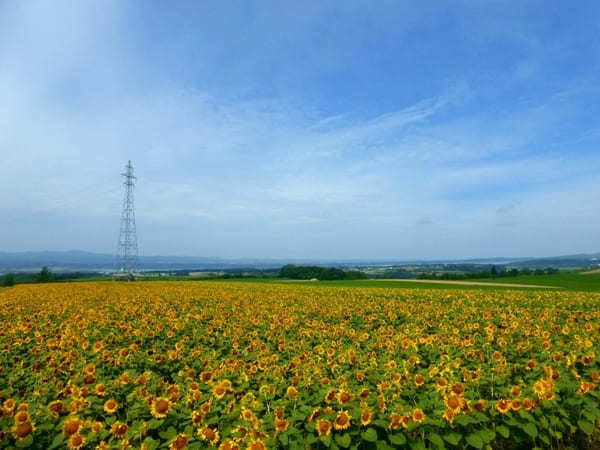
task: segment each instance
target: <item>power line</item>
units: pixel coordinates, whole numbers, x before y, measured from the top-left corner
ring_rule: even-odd
[[[138,256],[138,247],[136,229],[133,191],[136,178],[133,173],[133,167],[131,161],[128,161],[125,173],[120,174],[125,178],[124,184],[124,195],[122,212],[121,216],[119,237],[117,249],[117,271],[123,274],[132,274],[136,271]]]

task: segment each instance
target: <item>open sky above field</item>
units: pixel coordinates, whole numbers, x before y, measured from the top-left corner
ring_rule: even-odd
[[[398,258],[457,258],[499,256],[543,256],[600,250],[600,83],[600,3],[543,1],[438,2],[356,1],[230,1],[195,2],[50,1],[0,2],[0,251],[80,249],[107,252],[115,251],[122,195],[119,173],[130,158],[138,175],[135,205],[141,254],[179,254],[231,257]]]

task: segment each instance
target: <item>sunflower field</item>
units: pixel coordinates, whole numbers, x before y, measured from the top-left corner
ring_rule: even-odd
[[[600,341],[600,294],[568,292],[351,288],[235,282],[160,282],[126,283],[100,282],[17,286],[0,291],[0,447],[59,448],[224,449],[304,448],[355,449],[421,448],[593,448],[600,441],[600,365],[597,357]]]

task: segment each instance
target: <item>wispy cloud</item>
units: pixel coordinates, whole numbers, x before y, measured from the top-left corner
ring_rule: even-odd
[[[1,213],[11,219],[0,225],[0,234],[10,236],[6,249],[53,247],[111,251],[114,245],[121,198],[119,173],[127,160],[132,158],[140,179],[135,196],[143,253],[186,253],[228,256],[443,257],[548,254],[600,248],[600,238],[590,231],[600,214],[587,206],[594,200],[594,178],[600,166],[596,149],[600,139],[592,105],[600,96],[591,71],[545,78],[548,64],[560,65],[571,48],[539,46],[545,31],[534,32],[522,21],[499,38],[450,11],[452,35],[445,36],[438,22],[436,39],[428,39],[425,19],[436,12],[410,5],[399,11],[391,4],[371,8],[362,22],[352,2],[342,9],[332,4],[297,8],[300,15],[274,15],[259,7],[248,22],[217,3],[205,12],[223,26],[229,16],[239,29],[216,30],[192,12],[184,18],[165,13],[164,22],[151,23],[163,31],[159,40],[141,19],[146,12],[119,2],[70,4],[34,2],[0,8],[0,67],[0,89]],[[470,53],[523,44],[523,53],[507,63],[509,52],[496,52],[485,64]],[[443,37],[457,45],[465,61],[448,61]],[[378,31],[386,12],[402,23],[397,29]],[[333,19],[330,40],[319,45],[322,25]],[[199,27],[203,36],[224,36],[210,47],[194,33]],[[497,29],[510,18],[484,17]],[[287,53],[307,55],[306,69]],[[265,26],[284,41],[266,41]],[[468,47],[461,47],[466,30],[474,32]],[[179,38],[164,32],[179,26],[184,31]],[[559,230],[575,236],[569,241],[558,239]],[[475,14],[478,7],[466,5],[462,13]],[[510,237],[490,232],[512,229]]]

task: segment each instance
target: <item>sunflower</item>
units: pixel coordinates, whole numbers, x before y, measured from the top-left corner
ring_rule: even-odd
[[[426,416],[422,409],[418,408],[414,410],[412,414],[412,420],[418,423],[422,423],[425,420]]]
[[[510,409],[513,411],[517,411],[521,409],[522,407],[522,403],[520,399],[518,398],[513,398],[510,402]]]
[[[172,405],[170,401],[166,398],[162,397],[154,398],[151,405],[151,412],[152,416],[158,419],[162,419],[167,415],[170,410]]]
[[[458,395],[462,395],[465,391],[465,388],[463,384],[459,382],[460,383],[456,383],[451,386],[451,390],[454,394]]]
[[[201,411],[194,410],[191,414],[191,419],[193,426],[198,427],[199,427],[204,419],[204,415]]]
[[[344,390],[340,390],[337,395],[337,399],[339,404],[344,405],[348,403],[352,400],[353,396],[348,392]]]
[[[283,432],[287,430],[288,429],[290,424],[288,420],[284,419],[276,418],[275,421],[275,428],[276,432]]]
[[[16,404],[15,400],[11,398],[5,400],[3,404],[4,411],[6,412],[6,415],[12,415],[13,412],[15,408]]]
[[[510,395],[513,397],[519,397],[521,394],[521,388],[518,386],[512,386],[510,390]]]
[[[64,412],[64,403],[60,400],[54,400],[56,401],[52,401],[48,406],[48,410],[49,409],[52,416],[56,418],[63,412]]]
[[[29,421],[17,423],[11,428],[15,436],[19,441],[24,439],[35,431],[35,427],[33,423]]]
[[[451,395],[445,398],[445,404],[447,408],[452,410],[455,412],[459,412],[461,408],[462,404],[462,398],[455,394],[451,394]]]
[[[425,383],[425,378],[420,374],[416,374],[414,378],[414,382],[417,387],[420,387],[424,385]]]
[[[299,393],[295,386],[289,386],[286,391],[286,396],[291,400],[295,398]]]
[[[275,408],[275,417],[279,419],[282,419],[284,415],[285,407],[283,406],[279,406]]]
[[[219,450],[240,450],[240,446],[238,444],[231,440],[226,440],[228,441],[224,441],[219,447]]]
[[[486,407],[486,402],[484,399],[480,399],[473,404],[473,408],[477,411],[481,412],[485,411]]]
[[[436,383],[436,389],[437,391],[441,391],[446,389],[448,385],[448,382],[446,378],[442,376],[442,377],[439,378]]]
[[[128,430],[128,425],[124,423],[117,421],[115,422],[114,422],[110,430],[114,437],[120,439],[124,438]]]
[[[80,418],[74,417],[70,418],[68,418],[65,422],[63,426],[63,434],[66,436],[70,436],[79,432],[83,426],[83,423]]]
[[[95,394],[101,397],[105,395],[106,393],[106,388],[104,384],[102,383],[100,383],[95,386]]]
[[[396,413],[392,413],[390,416],[390,422],[388,425],[388,429],[393,430],[399,429],[402,424],[402,417],[400,414]]]
[[[23,411],[17,411],[14,418],[16,423],[21,423],[28,422],[30,419],[30,415],[28,411],[27,411],[21,410]]]
[[[180,434],[173,438],[169,445],[169,450],[181,450],[186,449],[189,441],[189,437],[184,434]]]
[[[452,409],[446,409],[443,414],[444,419],[448,421],[451,425],[452,424],[455,416],[455,411]]]
[[[253,421],[255,417],[253,412],[249,409],[245,408],[242,408],[241,414],[241,418],[246,421]]]
[[[91,431],[94,433],[98,433],[102,431],[103,430],[103,426],[102,422],[96,421],[98,422],[94,422],[91,426]]]
[[[510,401],[503,399],[499,399],[497,403],[496,404],[496,409],[502,414],[506,414],[510,409]]]
[[[532,359],[527,362],[525,367],[527,371],[528,370],[533,370],[537,365],[537,361]]]
[[[337,416],[334,421],[333,427],[337,430],[343,430],[349,428],[351,419],[351,416],[344,410],[340,410]]]
[[[198,430],[198,435],[201,439],[209,441],[210,445],[215,447],[220,438],[220,436],[219,432],[217,428],[204,427],[204,428]]]
[[[248,449],[246,450],[266,450],[267,448],[260,438],[255,440],[251,441],[246,448]]]
[[[312,412],[310,416],[309,417],[308,422],[314,422],[319,415],[321,411],[321,409],[320,407],[316,407]]]
[[[210,412],[211,406],[212,405],[211,400],[205,402],[201,405],[200,406],[200,412],[204,415],[208,414]]]
[[[409,424],[412,419],[412,415],[410,414],[404,414],[406,415],[402,415],[400,419],[400,423],[403,428],[407,429]]]
[[[227,391],[227,390],[222,384],[218,384],[213,387],[213,394],[217,399],[221,399],[226,395]]]
[[[106,413],[111,414],[115,413],[118,408],[118,403],[113,399],[108,399],[104,404],[104,410]]]
[[[324,399],[325,403],[331,403],[333,400],[337,395],[338,391],[334,389],[331,390],[326,393],[326,394]]]
[[[373,412],[369,409],[368,408],[363,410],[361,414],[360,419],[361,426],[366,426],[370,424],[374,417],[374,416]]]
[[[316,428],[319,436],[326,435],[330,435],[332,426],[330,421],[328,420],[318,420],[316,423]]]
[[[76,433],[72,435],[71,435],[69,439],[68,440],[68,448],[73,450],[77,450],[82,449],[86,441],[85,437],[79,434],[80,433]]]
[[[528,397],[527,397],[523,399],[522,405],[525,410],[530,411],[532,408],[533,410],[533,401]]]
[[[545,386],[542,380],[539,380],[534,384],[533,389],[537,396],[541,398],[542,397],[544,396],[545,392]]]

